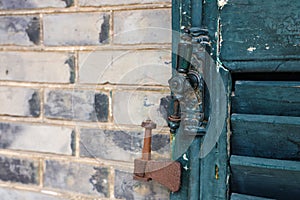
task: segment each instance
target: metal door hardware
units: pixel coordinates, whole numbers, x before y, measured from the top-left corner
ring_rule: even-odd
[[[151,160],[151,149],[152,129],[156,129],[156,124],[149,120],[145,120],[147,121],[142,122],[142,127],[145,127],[144,143],[142,151],[142,158],[134,160],[134,179],[141,181],[148,181],[153,180],[165,186],[173,192],[178,191],[180,187],[181,171],[181,166],[179,162],[169,161],[161,161]]]
[[[181,40],[178,45],[178,49],[176,67],[176,73],[169,81],[169,85],[175,99],[173,102],[173,114],[168,117],[170,132],[174,134],[181,124],[185,132],[192,135],[205,135],[204,116],[204,94],[205,86],[201,70],[204,66],[199,66],[199,63],[205,64],[205,58],[201,61],[194,62],[192,57],[195,52],[198,56],[203,51],[203,55],[207,55],[206,51],[208,51],[210,43],[207,30],[195,27],[185,30],[181,37]]]

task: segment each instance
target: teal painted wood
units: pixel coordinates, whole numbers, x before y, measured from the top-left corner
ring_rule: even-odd
[[[211,143],[215,146],[211,149],[210,153],[200,160],[201,164],[200,199],[203,200],[224,200],[228,199],[229,183],[228,184],[229,168],[228,162],[229,158],[228,145],[227,143],[229,135],[229,128],[227,122],[228,118],[230,117],[229,112],[230,99],[229,95],[231,92],[231,79],[229,71],[225,70],[224,68],[220,67],[219,72],[222,78],[225,88],[223,88],[215,75],[212,75],[210,78],[211,83],[215,88],[208,92],[210,92],[211,101],[218,102],[214,105],[220,110],[224,110],[228,113],[225,121],[220,121],[224,126],[218,139],[215,144],[207,138],[216,139],[213,137],[209,137],[209,133],[205,136],[204,143]],[[225,89],[226,99],[220,96],[222,94],[221,90]],[[210,70],[206,70],[206,73],[211,73]],[[217,128],[213,132],[217,133]]]
[[[294,160],[300,160],[300,117],[295,117],[258,115],[238,114],[233,114],[231,117],[231,128],[232,126],[231,146],[232,154],[237,155],[256,157],[260,157],[277,159]]]
[[[228,165],[229,155],[227,149],[227,138],[228,128],[226,123],[229,116],[228,112],[227,119],[224,120],[224,126],[220,137],[216,140],[216,144],[205,158],[199,160],[196,145],[199,140],[196,140],[195,144],[190,148],[191,140],[186,138],[191,136],[185,136],[180,128],[176,134],[172,144],[172,158],[181,162],[183,168],[182,171],[182,182],[180,191],[171,194],[171,200],[183,200],[190,199],[194,200],[198,199],[205,200],[224,200],[228,199],[228,179],[229,169]],[[218,8],[216,0],[208,0],[204,1],[203,10],[204,13],[201,20],[191,23],[191,10],[191,0],[173,0],[172,2],[173,30],[177,31],[173,36],[173,52],[177,51],[177,44],[179,40],[178,32],[181,32],[180,28],[185,27],[198,26],[202,23],[202,27],[207,28],[212,41],[212,56],[216,61],[218,34]],[[220,106],[225,106],[226,113],[228,111],[229,94],[231,93],[231,81],[229,72],[220,67],[221,76],[224,82],[227,96],[225,102],[220,102]],[[196,179],[193,174],[191,167],[200,160],[202,169],[200,173],[200,184],[199,193],[197,197],[195,196],[194,187],[199,184],[194,184]],[[173,62],[173,72],[174,72],[176,60],[176,56],[174,52],[172,60]],[[218,94],[219,85],[216,85],[215,91],[210,91]],[[214,64],[211,69],[216,69]],[[219,101],[216,97],[213,101]],[[203,1],[200,0],[195,5]],[[194,15],[194,19],[199,17]]]
[[[177,50],[180,39],[180,34],[183,30],[182,27],[190,27],[191,23],[190,19],[191,13],[191,0],[172,0],[172,59],[172,72],[174,75],[176,68]],[[174,135],[174,139],[172,142],[172,159],[180,162],[182,166],[181,186],[179,191],[174,193],[170,193],[170,200],[182,200],[188,198],[189,182],[190,173],[189,164],[185,158],[189,156],[188,148],[190,144],[189,142],[185,143],[184,134],[183,136],[182,131],[178,130],[176,135]]]
[[[254,60],[271,59],[300,59],[300,24],[299,20],[300,16],[300,0],[294,0],[285,1],[279,0],[246,0],[228,0],[226,5],[222,8],[220,18],[222,30],[221,32],[223,41],[221,47],[221,54],[220,56],[222,61]],[[251,68],[251,64],[246,67]],[[235,70],[235,68],[230,68],[230,70]]]
[[[300,82],[273,82],[265,81],[267,82],[259,81],[236,81],[235,88],[235,92],[232,98],[232,107],[233,113],[258,114],[273,115],[296,116],[300,116]]]
[[[208,29],[208,34],[210,38],[212,50],[211,49],[212,57],[215,60],[217,60],[217,49],[219,37],[218,36],[218,17],[219,11],[218,7],[217,2],[216,0],[205,0],[203,4],[203,12],[202,23],[203,27]]]
[[[223,61],[223,63],[226,67],[234,72],[299,72],[300,70],[300,61],[298,60],[275,60],[271,61],[261,60],[258,60],[254,61]]]
[[[298,199],[300,194],[300,162],[294,161],[287,161],[271,159],[259,158],[252,157],[238,156],[232,155],[230,161],[231,168],[232,172],[231,183],[231,188],[232,192],[262,197],[272,198],[279,199]]]
[[[274,200],[276,199],[265,198],[253,196],[245,195],[241,194],[233,193],[231,196],[230,200]]]

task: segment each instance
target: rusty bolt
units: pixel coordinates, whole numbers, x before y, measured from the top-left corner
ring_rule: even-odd
[[[151,160],[151,147],[152,133],[152,129],[154,129],[156,128],[156,124],[150,120],[145,120],[147,121],[142,122],[141,126],[144,128],[145,128],[144,143],[144,145],[142,151],[142,160]]]

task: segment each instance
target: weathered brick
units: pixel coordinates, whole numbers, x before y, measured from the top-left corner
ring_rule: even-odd
[[[140,125],[141,122],[149,118],[154,121],[157,125],[161,126],[166,125],[166,119],[165,112],[161,105],[161,99],[169,94],[144,92],[136,90],[131,91],[116,91],[113,96],[113,112],[114,120],[116,124],[126,124],[133,125],[131,124]]]
[[[7,149],[25,150],[52,153],[72,155],[73,133],[73,129],[69,128],[62,127],[48,126],[32,125],[26,124],[4,123],[0,123],[0,148]]]
[[[27,88],[5,87],[0,87],[0,97],[1,101],[0,108],[0,115],[24,116],[29,116],[38,117],[40,114],[40,100],[38,91],[34,89]]]
[[[38,174],[39,165],[37,161],[17,158],[11,158],[5,157],[2,155],[0,155],[0,179],[1,181],[14,182],[26,184],[38,184],[39,182],[39,178]]]
[[[90,121],[97,121],[106,122],[108,119],[108,107],[109,102],[108,97],[106,94],[100,92],[94,91],[67,90],[53,90],[47,89],[45,92],[45,116],[49,118],[53,118],[73,120]]]
[[[119,199],[134,200],[145,200],[149,199],[154,200],[168,200],[169,198],[169,193],[167,189],[154,182],[142,182],[133,180],[133,174],[131,173],[119,170],[115,170],[115,181],[114,192],[115,198]]]
[[[79,80],[81,83],[96,84],[102,84],[107,83],[117,84],[162,85],[168,85],[168,80],[171,76],[171,52],[169,51],[158,50],[138,51],[104,51],[84,52],[79,54],[79,63],[80,67],[79,76]]]
[[[39,8],[54,7],[61,8],[65,7],[69,7],[73,5],[73,0],[31,0],[0,0],[0,8],[1,10],[10,9],[26,9]]]
[[[39,17],[37,16],[1,16],[0,19],[0,45],[18,45],[27,46],[38,45],[40,42],[40,26]]]
[[[109,160],[115,160],[133,162],[134,159],[141,157],[143,137],[145,133],[141,132],[131,132],[118,130],[118,131],[109,130],[93,129],[81,129],[80,134],[80,156],[95,158],[96,157]],[[170,149],[169,140],[169,135],[153,134],[152,141],[152,151],[153,149],[152,158],[168,158]]]
[[[48,187],[66,190],[77,192],[85,194],[98,196],[103,197],[109,197],[109,187],[108,183],[109,169],[95,165],[96,166],[86,164],[71,162],[62,162],[50,160],[47,160],[45,169],[44,178],[44,186]]]
[[[46,15],[44,18],[44,44],[47,45],[54,46],[61,45],[66,46],[71,45],[94,45],[105,44],[109,42],[110,15],[106,13],[70,13],[68,14],[60,14]]]
[[[0,67],[0,80],[18,81],[35,82],[63,83],[74,83],[74,65],[75,59],[73,54],[64,53],[44,52],[0,52],[0,63],[2,63]]]
[[[121,0],[101,0],[103,1],[95,0],[79,0],[79,4],[82,6],[98,6],[115,5],[133,4],[138,4],[138,3],[142,4],[149,3],[154,3],[171,2],[171,0],[125,0],[127,1]]]
[[[68,200],[63,198],[55,196],[51,196],[44,194],[35,192],[20,190],[5,188],[0,188],[0,192],[1,200]]]
[[[113,42],[119,44],[128,44],[151,43],[171,43],[171,14],[169,9],[153,9],[151,10],[146,10],[124,11],[116,12],[114,16],[114,35]]]

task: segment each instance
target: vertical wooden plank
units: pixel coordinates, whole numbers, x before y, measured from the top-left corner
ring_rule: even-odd
[[[215,101],[219,103],[215,104],[221,109],[226,110],[226,120],[219,123],[224,123],[224,125],[221,134],[213,147],[208,155],[201,159],[201,176],[200,189],[201,193],[200,200],[225,200],[229,198],[228,195],[229,188],[228,181],[229,170],[228,161],[229,158],[228,145],[229,130],[230,128],[227,123],[228,119],[230,116],[229,111],[230,99],[229,95],[231,90],[231,80],[229,71],[225,70],[225,69],[221,67],[218,69],[223,81],[225,88],[221,88],[219,84],[215,84],[215,91],[210,91],[211,101]],[[222,89],[227,90],[223,92],[227,95],[224,103],[220,100],[224,99],[219,96]],[[219,83],[213,79],[212,82]],[[210,141],[204,141],[205,142],[212,142]],[[214,95],[211,93],[215,93]]]
[[[176,66],[177,52],[178,44],[180,40],[180,35],[183,27],[190,27],[191,7],[191,0],[172,0],[172,58],[172,73],[175,74],[176,72]],[[189,146],[189,144],[183,144],[184,139],[182,137],[184,136],[180,133],[183,131],[177,130],[178,134],[174,136],[172,143],[172,158],[180,162],[182,166],[181,189],[177,192],[170,194],[170,200],[178,200],[187,199],[188,194],[189,180],[190,171],[187,167],[188,163],[186,159],[189,155],[186,149],[182,148],[182,146]]]

